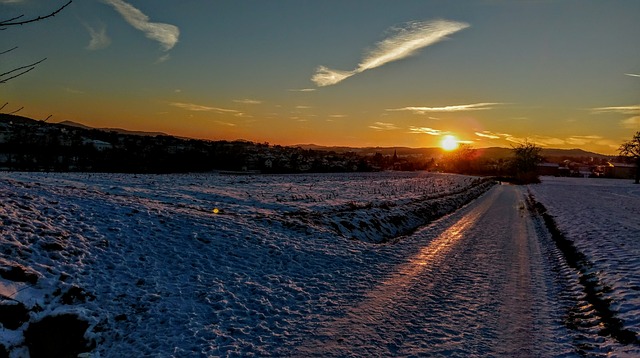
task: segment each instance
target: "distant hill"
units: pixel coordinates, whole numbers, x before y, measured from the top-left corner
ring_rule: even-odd
[[[363,156],[373,155],[379,153],[387,156],[395,153],[399,156],[422,156],[436,158],[442,156],[443,150],[437,147],[425,148],[395,147],[358,147],[336,146],[324,146],[312,144],[301,144],[289,147],[318,151],[332,151],[338,153],[346,153],[351,152]],[[613,157],[579,149],[565,149],[543,148],[542,153],[544,157],[549,159],[568,158],[580,158],[591,157],[599,159],[605,159]],[[85,130],[99,130],[107,132],[114,132],[125,135],[133,135],[153,137],[158,136],[172,136],[162,132],[133,131],[119,128],[96,128],[72,121],[63,121],[56,123],[46,123],[52,125],[60,125],[84,129]],[[487,148],[476,148],[480,154],[480,158],[489,159],[502,159],[512,157],[511,148],[497,147],[489,147]],[[19,123],[43,123],[43,121],[34,120],[29,118],[15,115],[0,114],[0,121]],[[182,139],[188,139],[190,138],[175,137]]]
[[[337,153],[353,152],[362,155],[372,155],[378,153],[385,155],[393,155],[395,151],[398,156],[403,156],[420,155],[436,157],[441,156],[444,151],[440,148],[421,148],[399,147],[356,147],[334,146],[323,146],[312,144],[305,144],[301,145],[295,145],[291,147],[297,147],[308,150],[327,151],[333,151]]]
[[[153,137],[158,136],[169,136],[168,134],[161,132],[134,131],[118,128],[100,128],[90,127],[83,124],[71,121],[63,121],[54,124],[57,124],[90,130],[95,129],[110,132],[115,132],[121,134],[135,135],[144,136],[149,136]]]
[[[365,147],[361,148],[355,147],[333,146],[323,146],[311,144],[293,146],[307,149],[325,151],[333,151],[338,153],[353,152],[362,155],[380,153],[384,155],[393,155],[395,151],[399,156],[416,155],[421,155],[434,157],[438,157],[443,154],[443,150],[437,147],[425,148],[393,147]],[[610,158],[611,156],[604,155],[579,149],[565,149],[543,148],[541,154],[546,158],[557,158],[564,157],[579,158],[583,157],[606,158]],[[476,148],[481,158],[492,159],[502,159],[512,157],[512,152],[511,148],[497,147],[489,147],[487,148]]]

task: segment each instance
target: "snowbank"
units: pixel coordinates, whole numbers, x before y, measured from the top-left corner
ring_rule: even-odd
[[[386,173],[272,176],[186,175],[157,175],[2,173],[0,177],[0,292],[4,307],[24,305],[28,316],[0,328],[0,342],[14,357],[26,355],[28,330],[49,317],[75,317],[86,330],[82,344],[96,356],[263,356],[284,354],[306,336],[312,335],[310,324],[328,315],[338,315],[353,299],[379,281],[395,257],[392,248],[375,244],[403,235],[438,216],[451,212],[493,185],[475,177],[421,173]]]
[[[530,190],[536,200],[542,203],[553,217],[559,229],[573,244],[579,252],[585,255],[590,267],[585,275],[594,275],[603,287],[599,287],[603,300],[610,301],[610,309],[622,322],[623,328],[640,335],[640,239],[640,187],[629,181],[610,179],[565,178],[543,177],[542,184],[529,186]]]

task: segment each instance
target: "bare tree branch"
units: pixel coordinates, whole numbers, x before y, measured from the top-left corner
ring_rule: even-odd
[[[22,25],[39,21],[52,17],[56,15],[66,7],[72,3],[72,0],[69,0],[66,4],[49,14],[44,16],[39,16],[36,18],[20,21],[14,21],[24,16],[22,15],[15,18],[2,21],[0,21],[0,27],[14,26],[18,25]]]
[[[19,47],[17,46],[16,46],[12,48],[4,51],[2,52],[0,52],[0,55],[2,55],[10,52],[17,49]]]
[[[16,68],[4,73],[0,74],[0,84],[8,82],[10,80],[20,76],[34,69],[36,65],[46,60],[46,58],[43,59],[38,61],[34,63]],[[19,71],[22,71],[20,70],[24,70],[24,71],[6,78],[3,78],[3,77]]]
[[[24,13],[23,15],[20,15],[10,19],[4,20],[1,22],[0,23],[11,22],[21,18],[24,17]]]

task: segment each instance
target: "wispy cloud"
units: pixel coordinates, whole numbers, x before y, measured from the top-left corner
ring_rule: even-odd
[[[351,71],[344,71],[331,69],[324,66],[319,66],[311,80],[318,86],[327,86],[336,84],[347,78],[357,74],[413,55],[419,50],[443,40],[449,35],[471,26],[465,23],[445,20],[433,20],[435,21],[412,22],[405,24],[403,27],[391,29],[391,36],[376,44],[375,48],[365,55],[362,61],[358,64],[357,68]]]
[[[348,116],[344,114],[343,114],[332,114],[328,116],[331,118],[344,118]]]
[[[158,58],[155,62],[155,64],[158,64],[163,63],[167,61],[171,58],[170,54],[166,53]]]
[[[264,103],[263,102],[263,101],[251,99],[236,99],[238,100],[234,100],[234,102],[244,104],[255,105]]]
[[[501,138],[499,135],[492,133],[488,131],[485,131],[481,132],[475,132],[476,135],[480,137],[492,139],[497,139]]]
[[[102,49],[107,47],[111,44],[111,40],[106,33],[106,27],[103,25],[96,29],[92,27],[85,23],[85,26],[88,31],[91,38],[89,43],[86,47],[86,49],[91,50],[97,50]]]
[[[170,105],[179,108],[190,111],[201,112],[206,112],[227,113],[232,114],[236,116],[244,116],[244,113],[238,110],[207,106],[189,103],[175,102],[171,102]]]
[[[621,123],[624,128],[635,129],[640,128],[640,116],[636,116],[625,119]]]
[[[500,139],[515,143],[521,143],[525,141],[527,139],[514,137],[513,135],[505,133],[501,133],[493,132],[485,130],[485,131],[478,132],[474,132],[475,135],[479,137],[489,139],[496,140]]]
[[[113,7],[130,25],[144,33],[146,37],[160,43],[164,51],[167,51],[173,48],[178,41],[180,32],[178,27],[170,24],[150,22],[150,18],[138,9],[122,0],[102,0]]]
[[[627,76],[636,77],[640,77],[640,74],[626,73],[624,74]]]
[[[216,123],[224,126],[231,127],[235,127],[236,125],[236,124],[228,122],[217,121],[213,121]]]
[[[436,136],[442,135],[443,131],[427,127],[413,127],[413,126],[409,128],[410,133],[415,134],[426,134]]]
[[[593,142],[601,141],[602,137],[597,135],[581,136],[572,136],[565,139],[566,143],[571,145],[575,145],[582,146]]]
[[[615,113],[633,116],[625,119],[620,122],[623,127],[631,129],[637,129],[640,125],[640,103],[639,105],[623,106],[604,107],[592,108],[592,113],[598,114],[601,113]]]
[[[632,114],[640,114],[640,104],[639,105],[623,106],[605,107],[591,108],[594,113],[609,113]]]
[[[298,109],[310,109],[313,107],[303,105],[299,105],[294,108]]]
[[[370,128],[378,131],[382,131],[395,130],[399,128],[394,124],[392,123],[379,122],[376,122],[372,125],[368,126]]]
[[[317,90],[313,88],[304,88],[302,89],[290,89],[287,91],[294,92],[313,92]]]
[[[386,109],[386,111],[409,111],[413,112],[417,114],[423,114],[437,112],[452,112],[469,111],[486,110],[493,109],[496,105],[500,105],[502,103],[477,103],[475,104],[453,105],[441,107],[423,107],[413,106],[400,108],[390,109]]]

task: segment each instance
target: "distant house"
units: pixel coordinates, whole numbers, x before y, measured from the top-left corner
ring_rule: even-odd
[[[539,175],[544,176],[558,176],[560,175],[559,168],[559,164],[555,163],[541,163],[537,164],[537,171]]]
[[[633,179],[635,176],[636,168],[636,164],[620,163],[607,163],[607,166],[604,168],[606,177],[624,179]]]
[[[106,142],[98,140],[85,139],[83,144],[89,144],[93,146],[96,150],[101,151],[102,151],[114,148],[113,147],[111,143]]]

